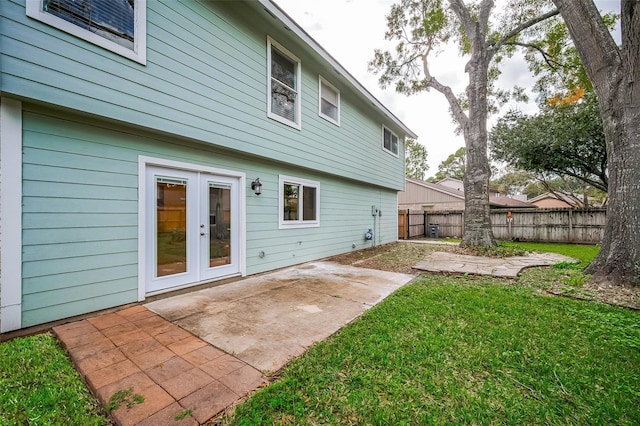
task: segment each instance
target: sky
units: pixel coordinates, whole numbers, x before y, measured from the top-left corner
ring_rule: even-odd
[[[392,87],[382,90],[377,83],[379,77],[368,71],[368,63],[373,57],[375,48],[392,48],[384,39],[386,19],[394,0],[273,0],[280,7],[322,46],[370,92],[418,136],[418,141],[427,148],[429,168],[427,176],[435,175],[439,164],[465,144],[462,135],[455,135],[455,126],[449,113],[449,105],[442,94],[434,90],[410,96],[399,94]],[[445,50],[431,61],[431,73],[442,83],[450,86],[456,94],[463,92],[467,82],[467,75],[464,71],[465,59],[458,56],[457,49]],[[526,87],[532,86],[534,81],[523,60],[517,57],[504,63],[501,68],[502,72],[498,85],[504,88],[511,88],[515,85]],[[620,0],[600,0],[595,3],[603,10],[619,9]],[[532,103],[516,105],[525,113],[535,113],[537,107]]]

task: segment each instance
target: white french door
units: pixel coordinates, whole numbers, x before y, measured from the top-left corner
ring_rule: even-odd
[[[146,210],[145,214],[146,224],[146,275],[145,292],[151,293],[184,286],[240,273],[240,258],[239,177],[221,176],[200,172],[148,166],[146,170]]]

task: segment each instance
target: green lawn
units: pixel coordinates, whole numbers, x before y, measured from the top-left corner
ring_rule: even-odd
[[[102,409],[86,388],[63,350],[54,337],[49,334],[40,334],[35,336],[14,339],[0,344],[0,425],[104,425],[109,422],[102,414]]]
[[[534,268],[515,281],[488,278],[424,275],[394,294],[331,338],[315,346],[285,369],[279,379],[236,408],[234,415],[222,421],[235,425],[276,424],[361,424],[373,425],[462,424],[640,424],[640,313],[608,305],[543,295],[538,290],[565,273],[561,268]],[[587,263],[597,252],[592,246],[553,245],[554,251],[572,255]],[[527,250],[541,250],[540,244]]]
[[[516,280],[426,274],[398,291],[331,338],[311,348],[306,354],[291,363],[271,385],[261,390],[236,409],[234,416],[220,420],[230,424],[365,424],[370,425],[441,424],[640,424],[640,312],[602,304],[549,296],[542,291],[557,280],[580,281],[580,269],[565,266],[554,268],[532,268]],[[0,343],[0,425],[104,425],[109,421],[83,384],[63,350],[50,334],[42,334]],[[587,246],[533,244],[525,249],[554,251],[576,257],[586,264],[597,252],[597,247]],[[403,244],[400,251],[375,257],[382,262],[414,261]]]
[[[507,247],[517,247],[532,251],[549,252],[558,253],[580,260],[582,267],[586,267],[591,260],[597,255],[600,249],[599,245],[570,244],[562,243],[548,243],[526,242],[500,242],[499,245]]]
[[[369,424],[374,425],[435,424],[640,424],[640,391],[640,313],[595,303],[541,296],[527,289],[493,283],[487,279],[469,279],[426,276],[397,292],[332,338],[315,346],[285,370],[280,379],[237,408],[230,424]]]

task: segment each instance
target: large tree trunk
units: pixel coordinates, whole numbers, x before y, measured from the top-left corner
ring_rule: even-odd
[[[461,246],[496,246],[490,219],[489,189],[490,169],[487,156],[487,78],[489,59],[483,47],[476,47],[467,68],[470,83],[467,88],[467,95],[469,102],[469,119],[463,129],[466,148],[466,159],[464,179],[465,208],[464,223],[464,231]]]
[[[622,49],[618,48],[604,25],[597,9],[592,0],[554,0],[564,19],[597,95],[605,134],[609,168],[607,221],[601,251],[585,272],[591,273],[594,281],[603,285],[630,284],[640,284],[640,52],[640,2],[633,0],[622,0]]]
[[[459,120],[463,131],[466,148],[466,159],[464,181],[465,204],[464,229],[461,246],[496,246],[490,219],[489,188],[490,170],[487,154],[487,124],[488,104],[487,97],[488,69],[493,55],[488,50],[486,30],[490,13],[494,5],[492,0],[483,0],[477,11],[477,19],[472,15],[462,0],[450,0],[450,5],[462,24],[471,46],[471,57],[465,69],[469,77],[469,83],[466,90],[469,108],[468,119]]]

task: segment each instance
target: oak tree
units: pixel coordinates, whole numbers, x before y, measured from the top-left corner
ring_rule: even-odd
[[[466,149],[463,147],[458,149],[455,153],[451,154],[443,161],[439,164],[437,172],[432,180],[436,182],[449,177],[460,180],[464,180],[466,156]]]
[[[620,47],[616,44],[607,27],[606,23],[592,0],[553,0],[563,18],[597,96],[600,114],[602,118],[606,144],[609,171],[608,184],[608,206],[604,237],[599,254],[586,270],[594,281],[603,285],[640,284],[640,3],[636,0],[621,0],[621,26],[622,38]]]
[[[538,114],[527,116],[518,111],[510,111],[498,120],[489,134],[491,155],[494,160],[504,162],[517,169],[538,173],[546,173],[558,176],[567,176],[581,181],[585,184],[606,192],[608,183],[606,146],[602,124],[595,96],[591,93],[572,101],[565,98],[565,102],[547,103]]]
[[[405,143],[405,175],[410,178],[421,180],[424,180],[429,167],[427,160],[428,154],[426,148],[421,144],[415,140],[411,139],[407,139]]]
[[[505,100],[505,93],[497,90],[494,83],[499,73],[496,64],[516,46],[528,44],[522,38],[523,32],[535,25],[557,14],[557,9],[541,12],[545,2],[538,0],[513,2],[502,18],[491,19],[494,12],[494,0],[484,0],[467,5],[463,0],[400,0],[392,7],[387,19],[386,39],[395,43],[393,50],[376,50],[374,58],[370,63],[370,69],[380,74],[379,82],[383,88],[395,83],[396,91],[406,94],[413,94],[430,89],[434,89],[444,95],[448,102],[452,114],[463,134],[467,153],[464,178],[465,207],[464,232],[461,246],[495,246],[489,214],[489,181],[491,172],[487,156],[487,119],[489,111],[496,104],[489,101],[489,92],[498,96],[491,99]],[[430,61],[447,42],[456,43],[461,54],[468,58],[464,71],[468,74],[468,82],[464,95],[458,95],[431,73]]]

